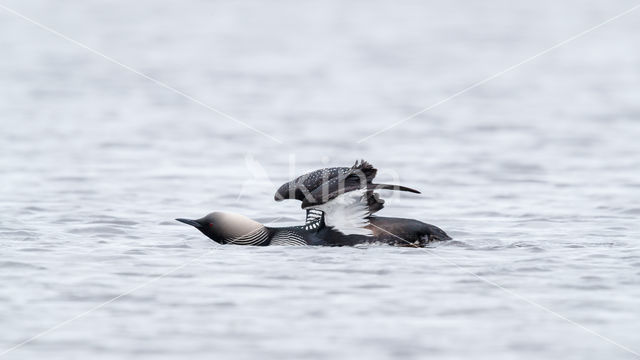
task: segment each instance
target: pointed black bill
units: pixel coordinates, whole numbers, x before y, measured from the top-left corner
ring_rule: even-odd
[[[191,225],[197,228],[201,228],[202,226],[201,224],[194,220],[186,219],[182,218],[178,218],[174,220],[176,220],[183,223],[190,225]]]

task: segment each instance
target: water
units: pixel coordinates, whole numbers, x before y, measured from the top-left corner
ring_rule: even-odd
[[[321,359],[350,358],[510,358],[624,359],[636,356],[579,326],[586,328],[637,353],[640,349],[640,221],[640,51],[637,46],[640,13],[631,13],[362,143],[365,137],[633,6],[631,1],[507,2],[293,2],[117,2],[68,0],[1,3],[281,140],[282,145],[0,8],[0,212],[0,351],[5,359],[138,358]],[[363,157],[381,169],[380,179],[422,189],[423,196],[405,195],[390,200],[381,215],[415,218],[438,225],[456,239],[426,250],[377,246],[362,248],[258,248],[215,245],[174,217],[198,217],[214,210],[234,211],[271,225],[299,224],[303,217],[298,203],[272,201],[276,187],[296,174],[328,165],[347,165]],[[12,347],[39,334],[38,338],[8,352]]]

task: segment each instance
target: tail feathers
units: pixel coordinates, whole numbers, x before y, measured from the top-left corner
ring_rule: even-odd
[[[367,189],[374,190],[384,189],[385,190],[396,190],[410,192],[420,194],[421,192],[417,190],[407,187],[399,185],[383,184],[373,184],[373,183],[367,185]]]

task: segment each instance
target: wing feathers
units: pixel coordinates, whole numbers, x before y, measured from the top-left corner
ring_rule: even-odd
[[[420,191],[400,185],[382,184],[371,183],[377,174],[377,169],[364,159],[356,162],[350,167],[339,167],[320,169],[301,176],[281,186],[273,197],[278,201],[285,199],[296,199],[302,201],[302,209],[309,209],[320,208],[352,192],[357,194],[345,197],[331,206],[327,205],[326,209],[346,201],[343,199],[361,199],[354,203],[362,203],[369,215],[378,211],[383,208],[384,201],[374,191],[379,190],[394,190],[410,192],[419,194]],[[318,220],[308,214],[307,223]]]
[[[369,225],[368,218],[370,214],[366,193],[366,189],[362,189],[349,192],[341,195],[321,205],[315,206],[313,208],[324,212],[324,220],[326,225],[346,235],[359,235],[372,236],[373,234],[371,230],[365,227]]]

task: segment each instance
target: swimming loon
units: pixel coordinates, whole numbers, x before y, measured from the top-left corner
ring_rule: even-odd
[[[400,246],[421,247],[432,241],[450,240],[450,237],[438,227],[415,220],[389,217],[370,217],[369,221],[372,231],[372,236],[354,234],[346,235],[327,226],[320,225],[321,221],[308,223],[302,226],[280,227],[269,227],[238,214],[221,212],[214,212],[196,220],[184,219],[180,218],[175,220],[194,226],[205,235],[219,244],[252,245],[258,246],[277,245],[312,245],[335,246],[351,246],[369,243],[379,243]]]
[[[321,169],[301,176],[281,186],[274,196],[275,200],[294,199],[302,201],[302,209],[306,210],[306,221],[304,225],[287,227],[269,227],[238,214],[219,212],[214,212],[195,220],[180,218],[176,220],[193,226],[217,243],[226,244],[265,246],[270,245],[303,245],[350,246],[367,243],[381,243],[399,246],[423,246],[430,242],[447,240],[451,239],[445,232],[436,226],[410,219],[373,216],[373,214],[383,208],[384,200],[374,191],[378,189],[407,191],[419,194],[419,191],[404,186],[372,183],[378,170],[363,160],[350,167],[341,167]]]

